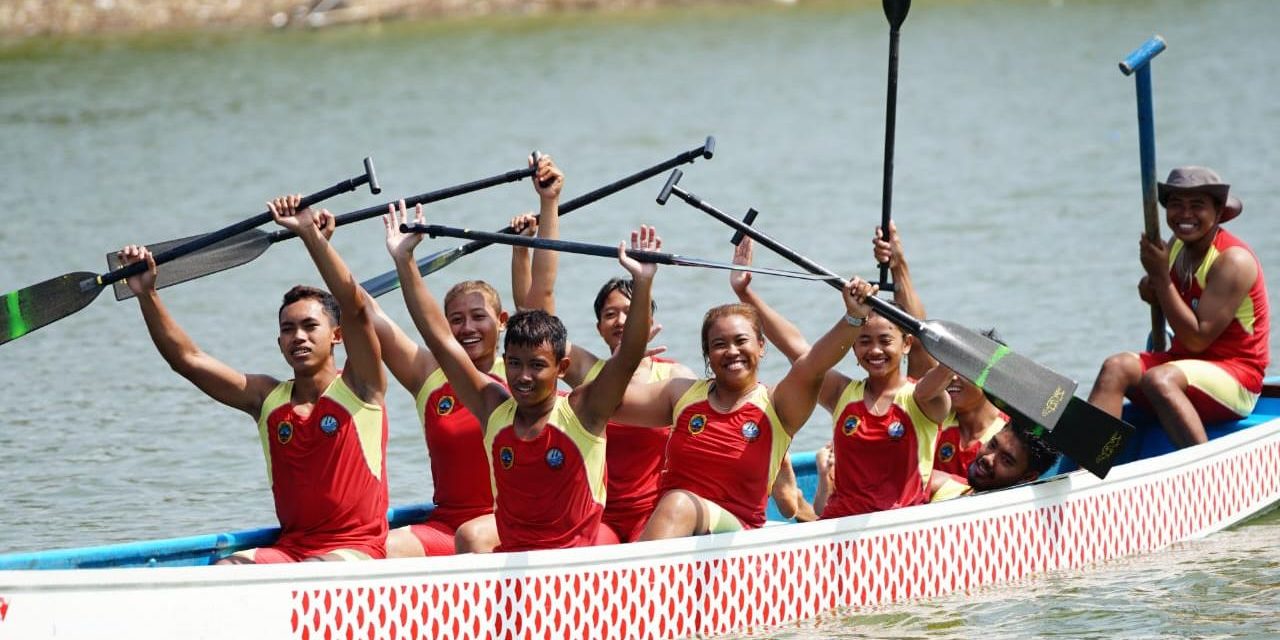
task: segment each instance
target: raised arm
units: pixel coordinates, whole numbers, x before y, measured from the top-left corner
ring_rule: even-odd
[[[813,410],[826,373],[839,362],[850,349],[861,333],[862,325],[851,324],[846,318],[842,318],[803,355],[794,361],[790,370],[773,390],[772,397],[779,418],[790,434],[794,435],[803,425]],[[866,302],[867,297],[874,295],[877,289],[862,279],[855,277],[846,283],[841,292],[848,318],[865,320],[871,311]]]
[[[137,298],[149,335],[160,354],[173,370],[214,400],[258,418],[263,402],[277,381],[268,376],[244,374],[203,352],[173,318],[161,301],[155,286],[156,265],[151,254],[144,246],[130,245],[119,252],[123,266],[144,260],[148,265],[148,270],[127,280],[128,285]]]
[[[407,234],[400,231],[400,225],[407,221],[407,213],[401,201],[398,212],[383,216],[387,248],[395,263],[406,305],[414,322],[440,367],[464,404],[479,420],[482,425],[486,424],[492,411],[509,396],[504,388],[474,365],[463,348],[453,337],[443,310],[429,290],[417,270],[412,252],[421,239],[420,234]],[[413,222],[423,223],[422,206],[418,204]]]
[[[792,364],[810,350],[810,345],[796,326],[767,304],[750,286],[752,273],[743,271],[732,271],[730,277],[730,284],[740,301],[755,308],[760,318],[766,338],[777,346]],[[819,403],[829,411],[833,411],[841,392],[851,382],[848,377],[832,368],[826,374],[819,392]],[[751,238],[743,238],[734,251],[733,264],[751,265],[753,258],[753,244]]]
[[[363,401],[379,404],[383,401],[386,388],[386,379],[381,360],[381,348],[375,331],[373,315],[365,294],[343,260],[329,242],[322,229],[333,224],[333,216],[326,210],[296,209],[302,197],[297,194],[278,198],[267,204],[277,224],[299,236],[307,249],[328,289],[338,302],[341,313],[340,325],[347,358],[342,371],[342,378]]]
[[[539,156],[537,170],[534,176],[533,183],[540,200],[540,210],[538,224],[538,236],[543,238],[558,239],[558,203],[564,180],[563,174],[548,155]],[[543,310],[550,314],[555,314],[554,290],[558,266],[558,252],[537,249],[533,251],[532,266],[532,280],[524,301],[525,308]]]
[[[913,394],[913,398],[924,414],[932,421],[939,424],[945,420],[951,410],[951,398],[946,389],[956,375],[950,368],[937,364],[916,382]]]
[[[877,225],[873,239],[873,251],[876,262],[882,264],[888,262],[894,286],[894,300],[901,308],[914,317],[922,319],[926,318],[924,305],[913,285],[909,268],[899,233],[895,223],[890,221],[890,241],[883,240],[883,230]],[[914,379],[919,379],[935,366],[936,360],[917,343],[908,354],[908,376]]]
[[[618,260],[632,276],[634,285],[630,309],[624,327],[621,342],[594,380],[575,389],[571,394],[569,400],[584,426],[594,434],[602,434],[608,421],[618,407],[637,367],[644,356],[650,330],[652,283],[658,266],[653,263],[640,263],[628,256],[620,243]],[[631,250],[656,251],[661,250],[661,239],[652,227],[643,226],[631,234]]]
[[[511,259],[511,286],[513,305],[517,311],[527,309],[525,301],[532,285],[531,254],[529,247],[513,245]],[[531,213],[523,213],[513,218],[509,226],[522,236],[531,237],[537,232],[537,217]]]
[[[392,375],[411,395],[416,395],[421,390],[427,379],[439,366],[429,349],[423,347],[401,329],[385,312],[376,301],[361,289],[373,314],[375,329],[381,348],[382,360]]]

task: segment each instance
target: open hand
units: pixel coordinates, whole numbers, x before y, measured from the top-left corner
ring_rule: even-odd
[[[618,257],[620,263],[632,276],[635,281],[647,280],[652,281],[658,266],[654,263],[641,263],[632,258],[627,254],[623,244],[619,242]],[[631,233],[631,251],[660,251],[662,242],[654,228],[643,224],[639,229]]]
[[[137,245],[128,245],[118,252],[122,267],[138,262],[144,261],[148,264],[148,269],[137,275],[127,278],[126,282],[135,296],[140,296],[146,291],[154,290],[157,271],[156,263],[151,253],[145,246]]]
[[[388,204],[388,214],[381,217],[384,223],[387,250],[394,259],[412,258],[413,252],[422,239],[422,233],[405,233],[400,230],[401,225],[409,222],[404,200],[400,200],[397,205]],[[425,224],[422,204],[418,204],[415,208],[415,214],[412,222],[418,224]]]
[[[748,237],[743,237],[740,243],[735,247],[732,264],[751,267],[753,259],[753,240]],[[742,271],[731,271],[729,277],[731,288],[740,297],[744,295],[748,289],[752,279],[752,272]]]

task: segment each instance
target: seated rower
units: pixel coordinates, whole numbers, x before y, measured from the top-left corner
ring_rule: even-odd
[[[1058,460],[1058,453],[1053,447],[1023,424],[1009,423],[989,439],[962,475],[936,470],[932,476],[929,484],[930,502],[938,502],[964,495],[1005,488],[1036,480]]]
[[[1180,448],[1207,441],[1204,423],[1248,417],[1257,403],[1269,358],[1269,308],[1262,266],[1248,245],[1220,225],[1242,213],[1242,203],[1212,169],[1188,166],[1173,169],[1165,182],[1158,183],[1158,200],[1166,209],[1166,221],[1173,233],[1169,243],[1144,236],[1140,239],[1140,258],[1146,273],[1139,282],[1139,295],[1145,302],[1158,305],[1174,334],[1169,352],[1118,353],[1109,357],[1103,364],[1088,401],[1119,418],[1125,396],[1154,411],[1171,441]]]
[[[412,254],[422,236],[402,233],[398,228],[408,217],[403,207],[398,215],[384,217],[388,250],[394,259],[411,316],[465,407],[482,423],[495,492],[495,521],[500,542],[495,551],[516,551],[583,546],[618,541],[601,521],[605,496],[604,430],[644,353],[649,330],[650,293],[656,265],[636,263],[619,245],[619,261],[634,278],[636,310],[629,315],[619,347],[595,379],[562,396],[555,389],[569,363],[566,354],[566,333],[560,319],[541,311],[521,311],[510,318],[504,340],[505,387],[477,368],[449,332],[448,321],[417,271]],[[662,244],[653,228],[643,227],[632,234],[632,250],[658,250]],[[420,205],[414,222],[424,222]]]
[[[326,240],[334,225],[329,211],[296,210],[300,196],[279,197],[268,204],[276,223],[300,236],[331,293],[299,285],[286,293],[278,313],[279,333],[277,344],[294,377],[282,382],[267,374],[243,374],[203,352],[169,315],[155,288],[156,266],[148,249],[131,244],[120,252],[123,265],[145,260],[150,269],[128,280],[155,346],[172,368],[213,399],[253,416],[257,421],[282,534],[271,546],[237,552],[217,564],[265,563],[380,558],[384,556],[388,501],[385,456],[388,431],[383,403],[386,384],[369,307],[350,271]],[[340,373],[335,363],[334,346],[344,344],[348,358]]]
[[[817,401],[834,417],[834,489],[828,501],[815,500],[814,509],[823,519],[853,515],[925,503],[940,421],[950,412],[950,398],[944,391],[953,374],[936,366],[919,383],[911,382],[902,376],[901,361],[913,346],[913,339],[886,318],[872,312],[861,316],[851,315],[844,321],[858,330],[851,349],[869,376],[856,381],[833,369],[840,357],[829,362],[822,374]],[[750,287],[751,277],[747,272],[734,272],[730,281],[739,299],[759,312],[767,336],[791,359],[820,350],[817,343],[811,349],[797,328],[763,301]],[[734,253],[735,264],[751,264],[753,243],[745,238]]]
[[[391,530],[387,543],[388,557],[415,557],[491,551],[499,543],[493,516],[493,494],[482,430],[477,418],[463,405],[432,352],[409,337],[374,304],[383,360],[394,377],[413,395],[426,442],[434,488],[433,509],[426,521]],[[444,310],[452,336],[476,367],[505,385],[503,364],[497,353],[498,339],[508,320],[496,288],[481,280],[468,280],[455,284],[444,296]],[[548,155],[539,158],[533,183],[543,215],[554,215],[563,183],[563,175]],[[513,276],[518,282],[517,266],[529,267],[528,249],[513,248]],[[513,220],[513,226],[523,226],[523,216]]]
[[[992,404],[978,387],[962,377],[953,374],[946,390],[950,397],[951,411],[941,422],[936,444],[933,466],[935,470],[963,477],[989,439],[1009,423],[1009,417]],[[927,318],[923,303],[914,288],[900,234],[895,224],[890,222],[890,238],[886,240],[881,228],[877,227],[873,241],[874,253],[878,263],[888,264],[893,277],[895,300],[910,314],[918,318]],[[914,378],[921,377],[938,363],[923,349],[913,349],[909,355],[908,376]],[[982,334],[998,343],[1004,344],[993,328]]]

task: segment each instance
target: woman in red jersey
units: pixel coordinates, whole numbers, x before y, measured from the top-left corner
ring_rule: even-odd
[[[839,361],[835,359],[822,373],[818,401],[835,419],[832,448],[835,456],[834,481],[830,497],[815,496],[815,509],[824,519],[926,503],[939,422],[949,413],[950,400],[944,389],[952,377],[949,371],[936,366],[917,384],[904,377],[900,364],[912,347],[912,338],[883,317],[873,313],[857,322],[859,331],[852,348],[860,366],[867,372],[867,379],[855,380],[831,368]],[[751,277],[745,272],[734,272],[730,283],[742,302],[759,311],[766,333],[788,357],[798,362],[820,348],[821,341],[810,348],[796,327],[767,305],[750,287]],[[735,250],[734,263],[750,264],[753,245],[746,239]]]
[[[383,346],[382,357],[391,373],[415,398],[418,418],[424,430],[434,488],[434,508],[426,521],[392,530],[387,538],[387,551],[389,558],[490,551],[499,543],[492,513],[494,500],[481,426],[475,416],[465,407],[430,350],[414,341],[378,309],[377,330]],[[444,296],[444,309],[451,334],[475,366],[500,383],[505,382],[503,363],[497,352],[498,339],[508,320],[496,289],[482,280],[469,280],[455,284]],[[540,156],[533,187],[539,196],[541,215],[555,215],[564,177],[548,155]],[[513,265],[528,265],[528,250],[513,251]],[[528,220],[522,216],[512,223]]]

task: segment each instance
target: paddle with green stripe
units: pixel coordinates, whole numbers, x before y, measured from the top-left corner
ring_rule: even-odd
[[[715,153],[715,136],[707,136],[702,146],[680,153],[673,157],[561,204],[558,210],[560,216],[564,216],[579,208],[584,207],[680,165],[692,163],[699,158],[711,159]],[[476,240],[457,247],[443,250],[422,258],[416,261],[419,274],[424,277],[448,266],[459,259],[493,244]],[[374,298],[399,288],[400,284],[395,269],[360,283],[362,287]],[[510,234],[516,231],[509,226],[499,232]]]
[[[264,253],[274,244],[295,237],[293,232],[281,229],[270,232],[252,229],[170,263],[163,269],[157,271],[157,288],[162,288],[208,275],[248,263]],[[534,172],[539,154],[536,150],[531,156],[535,159],[532,166],[404,198],[407,207],[437,202],[530,177]],[[335,216],[335,225],[340,226],[387,214],[388,206],[396,204],[399,200],[388,202]],[[115,282],[115,298],[121,301],[134,296],[125,282]],[[155,254],[192,239],[188,238],[147,246]],[[121,268],[120,256],[114,252],[107,254],[108,266],[113,269]]]
[[[106,286],[140,273],[147,269],[146,263],[140,262],[102,274],[87,272],[73,272],[7,293],[0,308],[0,344],[4,344],[70,315],[89,305]],[[271,212],[267,211],[213,232],[189,239],[154,255],[155,262],[159,265],[217,244],[273,220]],[[364,174],[342,181],[302,199],[300,209],[323,201],[336,195],[354,190],[366,183],[375,194],[380,191],[371,159],[364,158]]]
[[[1075,381],[1014,352],[982,334],[956,323],[938,320],[921,321],[883,299],[872,297],[866,301],[876,312],[915,337],[936,360],[979,387],[1000,407],[1008,413],[1044,427],[1051,443],[1097,477],[1104,477],[1134,432],[1134,427],[1073,396],[1077,385]],[[675,169],[656,200],[663,205],[674,195],[812,273],[838,277],[836,274],[745,223],[725,213],[678,186],[682,171]],[[827,280],[832,286],[840,288],[839,282]]]

